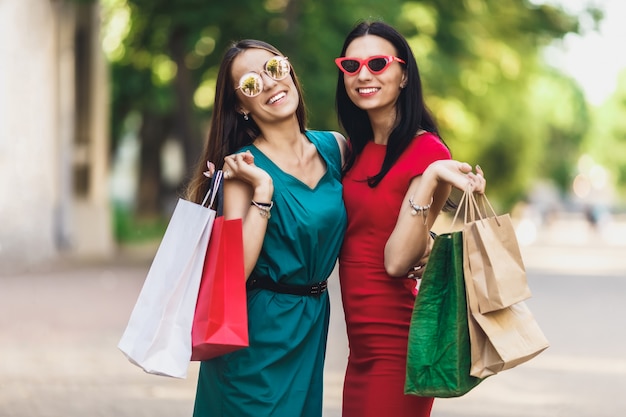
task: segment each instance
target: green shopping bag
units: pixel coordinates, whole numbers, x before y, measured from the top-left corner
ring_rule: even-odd
[[[411,319],[408,342],[405,394],[410,394],[428,397],[455,397],[462,396],[480,383],[481,379],[470,375],[471,357],[463,263],[463,237],[461,231],[440,235],[436,237],[422,280]]]

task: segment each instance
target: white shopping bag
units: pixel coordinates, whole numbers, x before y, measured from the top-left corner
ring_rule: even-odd
[[[191,331],[205,255],[217,211],[199,204],[179,199],[171,219],[158,249],[118,347],[130,361],[148,373],[185,379],[190,361],[192,349],[191,342]]]

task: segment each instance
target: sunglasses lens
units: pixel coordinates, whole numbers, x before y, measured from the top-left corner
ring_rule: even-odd
[[[388,63],[387,59],[380,57],[382,58],[374,58],[369,60],[368,62],[368,66],[371,71],[375,72],[379,72],[383,70],[384,70]]]
[[[265,69],[270,77],[276,80],[281,80],[285,78],[289,74],[290,70],[290,65],[287,59],[283,57],[275,57],[266,62]]]
[[[262,82],[261,78],[258,74],[254,73],[246,73],[240,80],[239,87],[244,95],[251,97],[258,95],[262,90]]]
[[[349,73],[353,73],[357,72],[361,64],[357,61],[352,59],[348,59],[347,60],[343,60],[340,64],[343,69],[347,72]]]

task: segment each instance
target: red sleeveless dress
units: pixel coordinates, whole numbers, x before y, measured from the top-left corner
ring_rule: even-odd
[[[348,219],[348,224],[339,260],[339,275],[350,351],[344,385],[343,400],[343,417],[422,417],[430,415],[433,399],[404,394],[407,346],[409,325],[416,295],[415,283],[412,279],[387,276],[384,267],[384,246],[394,227],[402,204],[408,204],[404,197],[411,181],[415,176],[421,175],[428,165],[436,160],[450,159],[450,153],[436,135],[426,132],[416,137],[381,182],[375,188],[370,188],[365,180],[379,172],[387,147],[370,141],[343,180],[343,193]]]

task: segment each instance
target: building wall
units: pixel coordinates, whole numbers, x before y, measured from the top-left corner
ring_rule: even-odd
[[[107,145],[108,130],[106,121],[108,117],[106,68],[98,46],[98,4],[79,7],[70,1],[52,0],[0,0],[0,273],[23,269],[65,257],[109,257],[114,249],[107,189],[108,168]],[[86,96],[90,105],[88,120],[83,120],[87,135],[87,143],[77,147],[77,98],[76,70],[88,67],[87,83],[80,88],[88,88]],[[81,25],[92,26],[86,65],[76,65],[75,33]],[[76,168],[79,161],[88,175],[86,193],[76,193]]]

